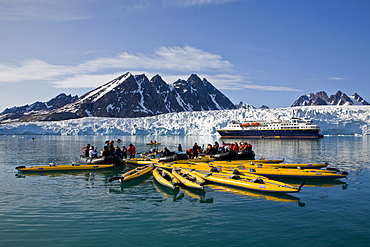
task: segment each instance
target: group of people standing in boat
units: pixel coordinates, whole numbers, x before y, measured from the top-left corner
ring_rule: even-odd
[[[222,142],[221,146],[216,140],[214,145],[208,144],[205,149],[200,146],[196,143],[190,148],[185,151],[190,159],[197,158],[200,154],[213,155],[226,152],[233,151],[239,152],[240,151],[252,151],[252,145],[246,142],[242,142],[238,144],[237,142],[232,143],[228,143]],[[104,148],[101,154],[102,157],[119,157],[120,159],[135,158],[136,154],[136,148],[131,142],[126,149],[125,145],[121,148],[115,144],[114,140],[110,141],[109,140],[104,143]],[[99,156],[95,148],[88,143],[84,148],[82,152],[82,156],[85,157],[95,158]],[[161,151],[161,156],[168,156],[173,154],[166,146],[162,152]],[[181,144],[178,144],[177,152],[183,152]],[[157,150],[150,150],[156,153],[159,151]]]
[[[221,146],[216,140],[214,144],[215,145],[209,144],[207,146],[205,150],[203,146],[203,148],[196,143],[190,148],[186,150],[186,153],[189,159],[193,159],[198,157],[200,154],[213,155],[220,153],[223,153],[233,151],[239,152],[240,151],[251,151],[252,149],[252,145],[246,142],[243,142],[239,144],[236,142],[232,143],[228,143],[222,142]],[[174,154],[174,153],[170,151],[166,146],[163,151],[159,151],[156,149],[152,148],[148,154],[156,154],[160,153],[160,156],[163,157],[168,156]],[[177,152],[182,153],[183,151],[182,145],[178,143]]]
[[[109,141],[109,140],[104,143],[104,147],[102,152],[101,155],[103,157],[119,157],[120,159],[135,158],[136,154],[136,148],[131,142],[129,145],[127,149],[125,145],[121,148],[117,145],[115,145],[113,140],[111,141]],[[99,156],[98,153],[94,147],[89,144],[88,144],[83,148],[82,155],[84,157],[96,158]]]
[[[252,149],[252,145],[246,142],[241,142],[239,145],[237,142],[231,143],[227,143],[223,142],[222,147],[221,146],[220,152],[235,151],[251,151]]]
[[[216,140],[214,144],[215,145],[209,144],[208,144],[206,148],[203,152],[203,148],[202,148],[196,143],[194,143],[193,147],[186,150],[186,154],[187,154],[189,158],[194,159],[192,158],[197,158],[200,153],[202,153],[206,154],[207,155],[214,155],[220,153],[228,152],[233,151],[239,152],[240,151],[251,151],[252,149],[252,145],[246,142],[243,142],[239,144],[236,142],[232,143],[228,143],[222,142],[221,146]]]

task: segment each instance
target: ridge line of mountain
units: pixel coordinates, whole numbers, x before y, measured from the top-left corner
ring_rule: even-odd
[[[0,122],[25,121],[55,121],[93,116],[98,117],[111,117],[126,118],[152,116],[172,112],[195,111],[235,109],[235,105],[222,93],[209,82],[205,78],[201,80],[196,74],[192,74],[187,80],[180,79],[172,84],[167,84],[157,73],[150,81],[144,74],[138,75],[133,75],[129,72],[126,73],[90,91],[78,98],[69,97],[69,102],[57,108],[43,109],[39,111],[28,111],[27,107],[25,112],[11,112],[8,108],[3,112],[7,113],[0,116]]]
[[[205,78],[201,79],[195,74],[191,74],[187,80],[179,79],[172,84],[168,84],[157,74],[149,80],[145,74],[135,75],[128,72],[82,95],[81,97],[69,95],[62,93],[47,102],[36,102],[30,105],[26,105],[18,107],[6,108],[0,115],[0,123],[16,122],[45,121],[54,121],[87,117],[110,117],[127,118],[152,116],[167,113],[178,112],[233,109],[242,108],[256,108],[248,103],[241,102],[235,105],[222,93],[209,82]],[[334,95],[328,96],[326,92],[322,91],[300,96],[290,107],[303,106],[336,105],[370,105],[369,103],[356,93],[351,96],[347,96],[346,94],[339,91]],[[262,105],[261,109],[268,109],[268,106]]]

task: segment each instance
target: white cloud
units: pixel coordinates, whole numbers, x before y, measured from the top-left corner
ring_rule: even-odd
[[[148,70],[168,70],[189,71],[212,70],[222,69],[226,71],[230,71],[232,66],[230,62],[223,60],[221,56],[188,46],[184,47],[161,47],[152,55],[146,55],[141,53],[137,54],[127,53],[128,52],[121,53],[114,57],[104,58],[99,58],[89,61],[78,66],[79,69],[84,70],[84,69],[94,70],[110,68],[121,68],[130,69],[145,68]]]
[[[160,74],[167,83],[172,83],[179,79],[187,79],[194,72],[201,78],[205,78],[215,86],[220,89],[237,90],[242,90],[247,88],[252,89],[274,91],[301,91],[288,87],[284,87],[253,85],[248,79],[248,75],[235,72],[231,63],[223,59],[220,55],[214,54],[189,46],[184,47],[161,47],[152,54],[135,54],[124,52],[112,57],[102,57],[83,62],[75,66],[69,65],[53,65],[41,60],[34,59],[21,62],[19,65],[10,65],[0,64],[0,83],[15,83],[23,81],[41,81],[50,83],[59,88],[92,88],[97,87],[107,82],[128,71],[134,74],[145,74],[150,78],[155,74]]]
[[[160,47],[153,55],[121,53],[113,57],[106,57],[98,58],[81,63],[75,66],[59,65],[53,65],[43,61],[35,59],[23,61],[18,65],[10,65],[0,64],[0,82],[17,82],[25,80],[63,81],[67,78],[76,78],[80,76],[84,77],[87,75],[92,76],[97,73],[106,70],[139,70],[156,72],[163,71],[179,71],[193,73],[201,71],[215,71],[219,70],[231,72],[232,64],[225,60],[223,60],[221,56],[188,46],[183,48],[179,47]]]
[[[70,77],[64,80],[58,80],[60,81],[52,82],[54,83],[56,88],[92,88],[97,87],[119,76],[120,75],[115,73],[113,74],[93,75],[86,74],[74,76],[75,77]]]
[[[65,66],[52,65],[40,60],[36,59],[24,60],[20,65],[10,65],[0,64],[0,82],[18,82],[26,80],[52,80],[56,78],[60,77],[66,74],[68,70],[71,70],[71,67]]]
[[[270,86],[258,85],[244,85],[243,87],[245,88],[258,90],[269,91],[302,91],[302,90],[289,87]]]
[[[346,78],[336,77],[330,77],[329,80],[343,80]]]

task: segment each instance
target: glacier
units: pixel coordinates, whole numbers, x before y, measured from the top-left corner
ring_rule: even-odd
[[[275,120],[278,116],[281,119],[288,119],[292,117],[312,119],[314,123],[320,125],[322,135],[370,135],[370,106],[348,105],[350,106],[307,106],[264,109],[257,109],[250,107],[246,109],[199,111],[171,113],[148,117],[134,118],[112,118],[90,117],[60,121],[18,122],[4,124],[0,125],[0,135],[123,135],[147,135],[145,136],[168,135],[212,136],[218,136],[217,129],[225,127],[230,120],[241,120],[246,119],[258,121],[263,120]]]

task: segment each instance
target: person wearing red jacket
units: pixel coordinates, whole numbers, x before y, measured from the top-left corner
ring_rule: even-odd
[[[233,150],[231,151],[235,151],[238,152],[239,150],[239,146],[237,142],[235,142],[233,146]]]
[[[136,152],[136,147],[131,143],[130,142],[128,149],[127,147],[127,151],[129,155],[130,159],[133,158],[135,158]]]

